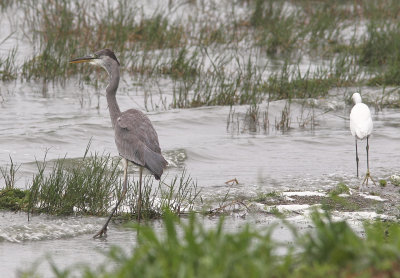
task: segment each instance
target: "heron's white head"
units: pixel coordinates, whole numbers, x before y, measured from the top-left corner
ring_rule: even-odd
[[[352,99],[354,103],[355,104],[360,103],[362,102],[361,95],[359,93],[355,93],[352,95]]]
[[[96,52],[92,55],[82,57],[71,60],[70,63],[78,63],[89,62],[90,64],[97,65],[102,67],[110,74],[113,66],[119,66],[120,64],[115,55],[114,52],[109,49],[104,49]]]

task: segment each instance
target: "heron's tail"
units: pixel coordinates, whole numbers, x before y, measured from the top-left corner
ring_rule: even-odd
[[[147,148],[144,152],[144,155],[145,167],[154,175],[157,180],[159,180],[162,174],[164,169],[168,164],[168,163],[161,154],[155,152]]]

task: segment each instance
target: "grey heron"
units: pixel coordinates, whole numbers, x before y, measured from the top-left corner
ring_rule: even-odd
[[[366,148],[367,156],[367,170],[366,175],[361,186],[361,192],[365,182],[368,186],[368,180],[371,179],[375,185],[375,180],[371,177],[369,167],[369,144],[368,139],[372,132],[373,128],[373,124],[371,115],[369,107],[363,103],[361,97],[359,93],[355,93],[351,96],[355,105],[353,107],[350,114],[350,129],[352,134],[355,138],[356,153],[357,177],[359,177],[359,173],[358,168],[359,161],[357,147],[357,139],[362,140],[366,138],[367,142]]]
[[[106,222],[100,231],[94,235],[94,238],[106,235],[108,224],[124,197],[127,191],[127,174],[128,162],[131,162],[139,166],[139,185],[137,206],[138,220],[140,220],[141,208],[141,198],[142,174],[143,168],[147,168],[154,176],[159,181],[164,169],[168,164],[161,153],[157,133],[148,117],[140,111],[135,109],[131,109],[121,112],[116,99],[116,93],[118,88],[120,76],[120,64],[112,50],[104,49],[94,53],[93,55],[72,59],[69,63],[79,63],[88,62],[91,64],[100,66],[105,69],[109,76],[109,83],[106,89],[106,95],[111,121],[115,134],[115,141],[119,154],[123,158],[124,164],[124,180],[122,193],[120,197]]]

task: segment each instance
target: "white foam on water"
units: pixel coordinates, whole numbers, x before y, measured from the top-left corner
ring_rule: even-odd
[[[64,238],[75,237],[84,234],[93,233],[98,230],[102,222],[102,218],[87,217],[70,217],[54,218],[39,216],[28,223],[27,219],[18,221],[13,221],[8,225],[4,225],[3,220],[0,230],[0,241],[4,241],[18,243],[29,241],[54,240]]]

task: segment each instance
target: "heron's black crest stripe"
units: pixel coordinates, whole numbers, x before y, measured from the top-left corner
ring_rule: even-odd
[[[113,51],[109,49],[104,49],[102,50],[101,50],[95,53],[96,55],[101,56],[107,56],[115,60],[118,64],[119,66],[120,64]]]

